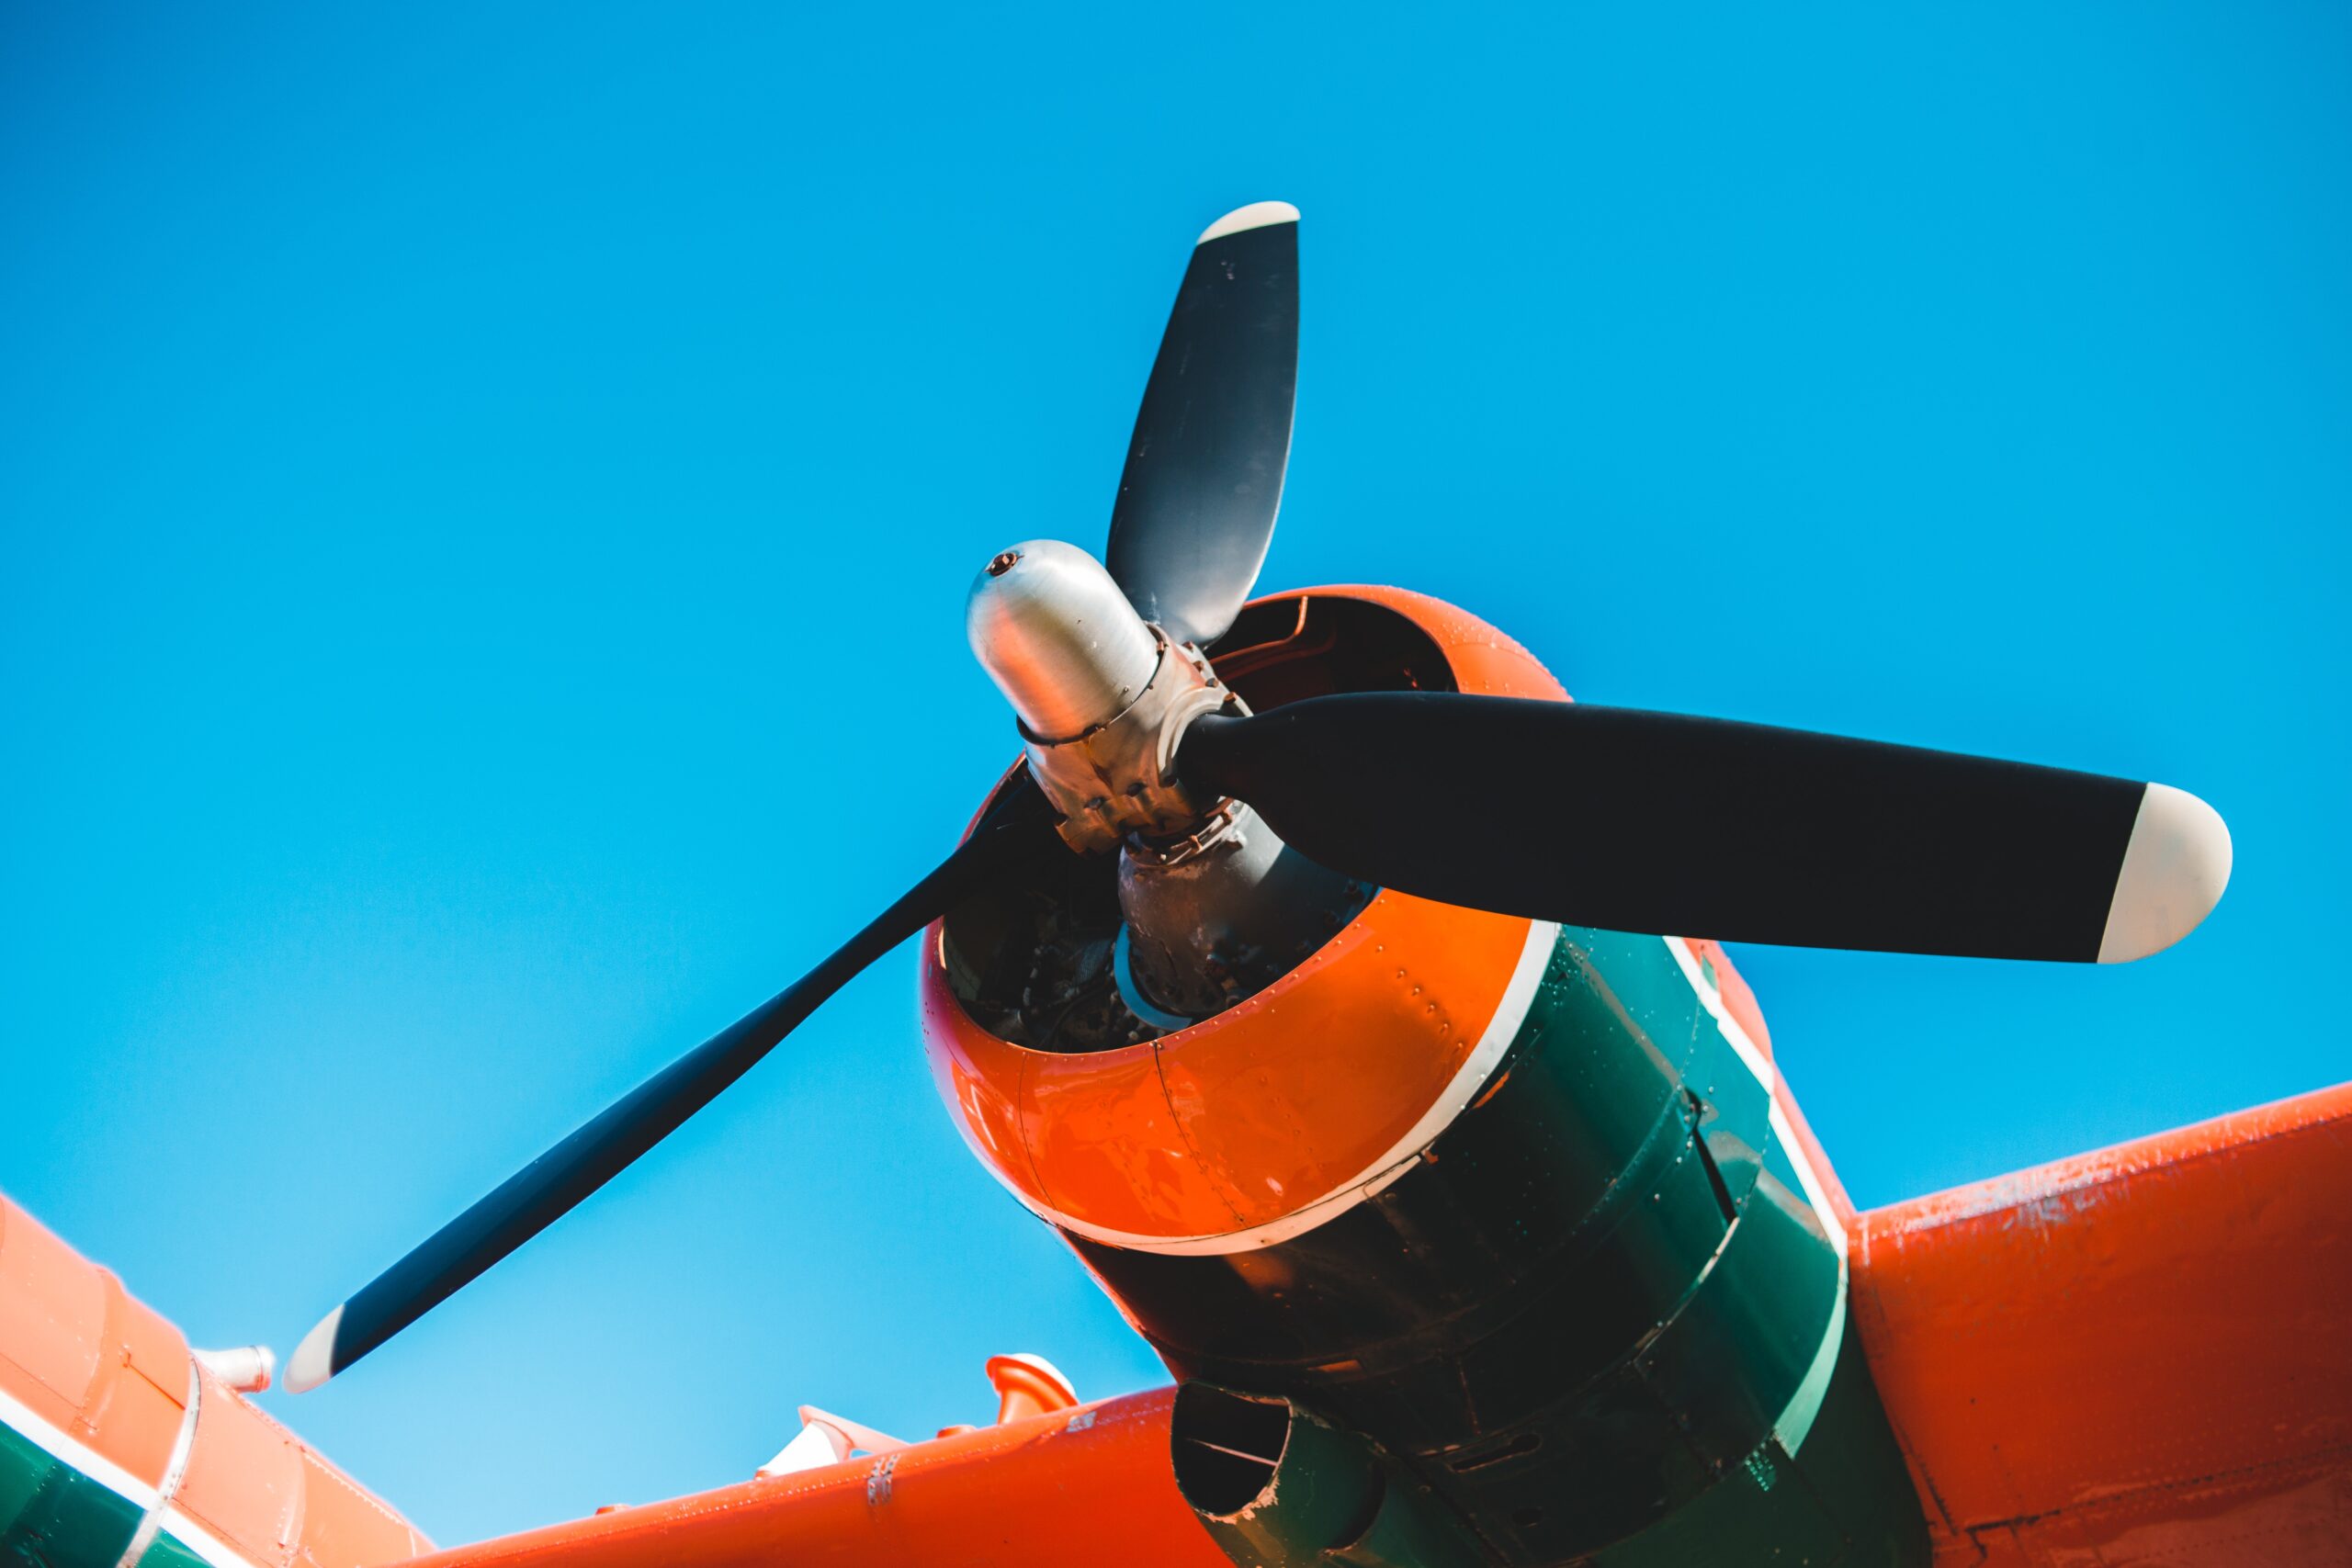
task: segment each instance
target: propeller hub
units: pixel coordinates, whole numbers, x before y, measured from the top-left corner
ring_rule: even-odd
[[[1110,849],[1127,834],[1179,835],[1191,831],[1218,803],[1186,792],[1175,774],[1176,745],[1193,718],[1223,709],[1247,714],[1194,646],[1178,643],[1139,616],[1104,569],[1082,549],[1056,541],[1039,539],[998,553],[976,579],[967,604],[967,628],[974,651],[1017,712],[1034,776],[1062,818],[1059,829],[1066,841],[1082,852]]]
[[[1072,740],[1112,720],[1130,707],[1150,682],[1159,661],[1159,642],[1102,566],[1080,547],[1050,539],[1026,541],[997,554],[975,579],[967,600],[967,628],[972,650],[1013,706],[1027,739],[1048,745]]]

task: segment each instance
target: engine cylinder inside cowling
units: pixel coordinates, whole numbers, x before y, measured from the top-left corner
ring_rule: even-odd
[[[1257,994],[1313,953],[1363,908],[1377,889],[1321,866],[1282,841],[1255,811],[1232,800],[1196,833],[1174,843],[1128,841],[1119,853],[1119,895],[1125,923],[1114,949],[1114,971],[1123,1002],[1139,1015],[1164,1027],[1182,1027]]]

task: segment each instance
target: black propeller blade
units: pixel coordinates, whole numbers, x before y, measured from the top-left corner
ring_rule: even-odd
[[[2189,931],[2220,897],[2231,859],[2226,829],[2204,802],[2164,785],[1754,725],[1591,705],[1450,694],[1394,693],[1314,697],[1250,717],[1204,716],[1184,735],[1177,763],[1188,787],[1247,801],[1299,852],[1349,875],[1451,903],[1598,927],[1814,946],[2031,959],[2117,962],[2154,953]]]
[[[1137,611],[1178,638],[1206,646],[1226,630],[1249,595],[1269,547],[1283,488],[1293,423],[1298,327],[1297,210],[1283,202],[1263,202],[1231,212],[1204,232],[1192,256],[1144,394],[1114,512],[1104,564]]]
[[[848,980],[996,875],[1036,853],[1067,853],[1053,828],[1053,811],[1025,774],[970,837],[934,871],[807,976],[651,1077],[487,1195],[328,1314],[305,1337],[288,1362],[286,1387],[302,1393],[345,1370],[560,1217],[659,1142],[741,1077]]]

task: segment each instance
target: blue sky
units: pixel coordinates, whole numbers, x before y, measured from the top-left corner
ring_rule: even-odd
[[[1282,11],[476,7],[386,12],[14,6],[0,32],[0,1044],[9,1112],[0,1185],[207,1343],[292,1342],[319,1313],[600,1105],[797,973],[935,859],[1013,745],[1009,718],[962,644],[964,585],[993,548],[1037,534],[1100,547],[1129,422],[1193,234],[1227,207],[1278,196],[1305,209],[1303,364],[1294,462],[1266,583],[1392,581],[1449,597],[1523,639],[1580,695],[1976,750],[2176,782],[2216,802],[2235,831],[2237,876],[2219,913],[2184,947],[2121,972],[1744,949],[1789,1077],[1859,1201],[1872,1205],[2341,1079],[2348,1061],[2332,985],[2346,934],[2347,584],[2352,584],[2352,24],[2330,6]],[[813,1402],[905,1435],[988,1416],[987,1354],[1047,1353],[1090,1394],[1145,1386],[1159,1369],[1071,1262],[964,1155],[919,1058],[909,952],[868,973],[733,1093],[548,1235],[326,1391],[269,1405],[446,1542],[747,1477]]]

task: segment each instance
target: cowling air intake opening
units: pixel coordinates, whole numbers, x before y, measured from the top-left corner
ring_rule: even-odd
[[[1406,1466],[1359,1434],[1331,1425],[1277,1397],[1255,1395],[1193,1381],[1179,1388],[1171,1417],[1171,1460],[1178,1488],[1218,1545],[1236,1563],[1283,1568],[1341,1564],[1353,1568],[1390,1568],[1408,1562],[1425,1568],[1472,1568],[1487,1561],[1470,1528]]]
[[[979,893],[945,917],[942,952],[949,987],[973,1021],[997,1038],[1032,1049],[1066,1054],[1102,1052],[1154,1039],[1169,1032],[1169,1021],[1148,1021],[1123,999],[1116,969],[1123,920],[1117,854],[1044,856]],[[1346,597],[1308,594],[1280,598],[1247,607],[1209,653],[1216,673],[1258,713],[1313,696],[1356,692],[1456,691],[1452,666],[1436,642],[1408,617],[1382,604]],[[1261,979],[1277,977],[1310,957],[1346,924],[1341,916],[1300,934],[1288,951],[1259,956]]]

